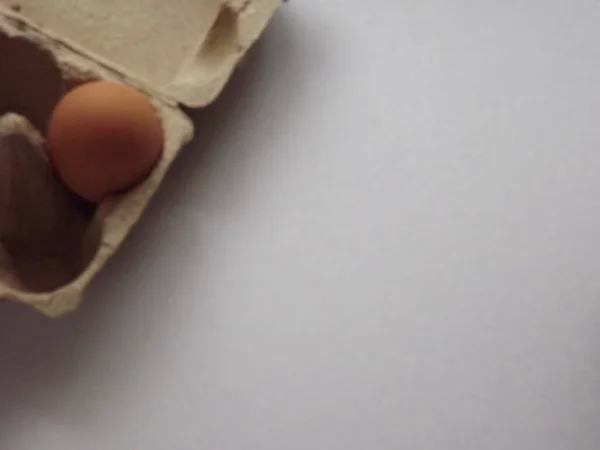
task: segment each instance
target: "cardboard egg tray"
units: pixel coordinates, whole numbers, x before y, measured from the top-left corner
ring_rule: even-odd
[[[87,286],[120,246],[143,212],[177,154],[193,135],[193,124],[179,106],[199,108],[209,104],[218,96],[241,59],[261,34],[280,4],[276,0],[0,0],[0,297],[26,304],[51,317],[59,317],[76,309]],[[149,178],[131,191],[105,200],[99,205],[89,205],[68,192],[56,177],[44,146],[44,136],[51,113],[58,102],[70,89],[84,82],[98,79],[119,81],[135,88],[147,96],[162,119],[165,139],[163,157]]]

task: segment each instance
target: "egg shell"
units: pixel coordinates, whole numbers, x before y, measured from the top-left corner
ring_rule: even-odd
[[[129,190],[143,181],[151,172],[161,157],[163,142],[162,125],[155,110],[143,95],[120,83],[98,81],[84,84],[72,90],[58,103],[51,116],[48,133],[48,145],[55,167],[63,182],[76,194],[92,202],[98,202],[109,196]]]
[[[41,291],[26,280],[37,273],[52,273],[52,269],[66,260],[64,255],[44,255],[40,243],[31,254],[41,253],[24,274],[15,264],[15,255],[0,244],[0,297],[27,305],[50,317],[61,317],[77,308],[87,287],[120,246],[140,217],[164,178],[168,169],[181,149],[193,137],[193,123],[178,105],[195,108],[207,106],[219,95],[237,65],[263,31],[279,5],[279,0],[179,0],[175,2],[156,2],[152,0],[132,0],[125,2],[99,2],[95,0],[18,1],[20,8],[12,9],[14,0],[0,0],[0,119],[10,112],[20,115],[20,120],[6,120],[0,127],[0,149],[3,137],[16,133],[29,139],[29,144],[45,148],[39,137],[47,131],[52,112],[66,93],[83,83],[100,80],[122,83],[135,89],[151,103],[159,116],[163,131],[163,150],[159,161],[147,178],[131,190],[105,199],[95,208],[83,203],[64,213],[55,223],[73,225],[81,212],[87,220],[83,236],[76,237],[78,268],[70,281],[44,280],[50,287]],[[25,215],[28,224],[41,220],[41,210],[33,208]],[[46,179],[53,190],[58,180]],[[9,188],[8,199],[13,204],[14,196]],[[32,245],[32,239],[26,239],[22,246]],[[0,166],[0,180],[5,169]]]

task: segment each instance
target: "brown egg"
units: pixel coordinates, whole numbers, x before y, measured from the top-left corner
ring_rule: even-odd
[[[163,147],[163,132],[161,122],[154,108],[142,94],[124,85],[105,81],[85,83],[71,91],[59,102],[52,115],[48,131],[48,146],[57,171],[64,182],[73,192],[90,201],[98,202],[109,195],[122,192],[135,186],[145,180],[160,159]]]

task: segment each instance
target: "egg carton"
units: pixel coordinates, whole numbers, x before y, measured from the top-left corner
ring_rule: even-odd
[[[61,317],[77,308],[88,285],[120,246],[143,212],[177,154],[193,136],[193,123],[180,107],[201,108],[211,103],[223,89],[238,63],[264,30],[280,4],[280,0],[0,0],[0,299],[13,300],[27,305],[50,317]],[[164,129],[164,152],[161,160],[147,180],[129,192],[109,198],[98,205],[87,204],[67,191],[56,177],[44,148],[44,137],[53,108],[67,92],[82,83],[99,79],[125,83],[143,93],[157,110]]]

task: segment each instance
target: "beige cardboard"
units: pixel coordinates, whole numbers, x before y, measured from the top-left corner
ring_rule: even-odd
[[[76,309],[87,286],[119,247],[141,215],[181,148],[193,137],[193,125],[177,104],[197,107],[207,105],[220,93],[237,64],[262,32],[278,6],[280,0],[175,0],[160,2],[153,0],[54,0],[0,1],[0,205],[0,298],[24,303],[51,317],[58,317]],[[53,172],[46,153],[43,136],[51,112],[64,93],[77,84],[90,79],[118,80],[137,88],[149,98],[161,117],[165,133],[164,156],[148,179],[130,192],[106,200],[95,209],[75,198],[63,188]]]

